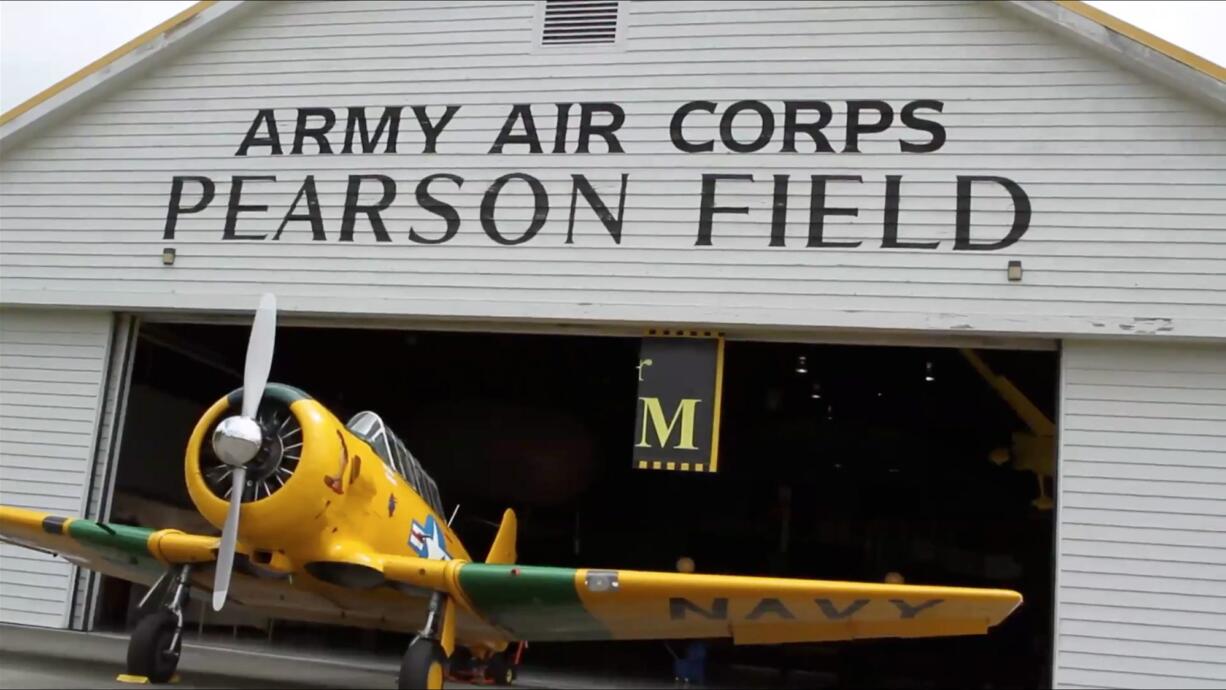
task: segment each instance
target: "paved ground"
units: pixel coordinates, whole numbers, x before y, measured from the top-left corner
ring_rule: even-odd
[[[184,643],[179,671],[181,678],[174,688],[395,688],[398,660],[383,658],[347,659],[342,655],[326,659],[317,654],[296,656],[293,652],[267,652],[214,643],[206,644],[191,641],[189,637]],[[132,688],[114,679],[123,670],[127,641],[126,636],[103,633],[86,633],[0,625],[0,688]],[[516,686],[526,688],[582,688],[615,687],[624,688],[669,687],[671,683],[651,683],[626,679],[597,678],[564,674],[528,668],[523,670]],[[449,687],[477,687],[450,683]]]
[[[126,653],[126,639],[121,636],[77,633],[5,626],[0,628],[0,686],[28,688],[132,687],[114,680],[122,672]],[[285,655],[239,652],[222,648],[185,643],[179,671],[182,680],[174,687],[187,688],[217,688],[234,687],[267,688],[277,687],[300,688],[348,687],[363,688],[391,688],[395,686],[395,668],[364,669],[353,665],[290,658]]]

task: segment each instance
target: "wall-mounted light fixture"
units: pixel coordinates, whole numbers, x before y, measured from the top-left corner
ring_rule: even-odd
[[[171,247],[163,248],[162,255],[162,263],[168,266],[174,264],[176,256],[176,250]]]
[[[803,374],[807,373],[806,358],[803,354],[798,357],[796,368],[795,370],[797,374]]]
[[[1008,262],[1007,272],[1008,280],[1014,282],[1021,281],[1023,273],[1022,264],[1020,260],[1012,260]]]

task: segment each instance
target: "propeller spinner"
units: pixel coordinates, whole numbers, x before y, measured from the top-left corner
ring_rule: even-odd
[[[213,450],[221,461],[233,467],[229,506],[218,551],[212,602],[214,610],[220,610],[226,601],[232,570],[247,465],[257,454],[264,440],[256,415],[270,373],[275,341],[276,319],[276,302],[274,294],[264,294],[254,318],[247,349],[244,374],[241,413],[223,420],[217,427],[212,438]]]

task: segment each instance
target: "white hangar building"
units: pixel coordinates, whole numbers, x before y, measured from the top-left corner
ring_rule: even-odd
[[[249,318],[263,292],[275,293],[282,313],[274,375],[349,413],[377,404],[434,473],[444,498],[560,507],[574,526],[539,510],[539,545],[525,520],[526,553],[659,568],[674,545],[714,568],[824,576],[1020,587],[1027,599],[1013,620],[981,639],[921,648],[950,667],[984,656],[980,680],[1006,671],[1032,687],[1222,687],[1226,673],[1226,70],[1078,2],[735,0],[293,1],[273,3],[202,2],[0,117],[0,503],[104,520],[192,519],[182,489],[182,445],[198,413],[237,384]],[[638,341],[653,328],[719,332],[727,344],[718,472],[642,471],[631,463]],[[0,544],[0,621],[91,630],[122,619],[106,582],[57,559]],[[467,416],[472,403],[493,405],[486,431],[448,438],[498,441],[496,419],[535,434],[545,470],[504,476],[514,454],[477,448],[499,462],[458,473],[434,421]],[[638,550],[612,527],[611,488],[637,497],[623,528],[660,536]],[[528,411],[544,399],[585,420],[574,426]]]

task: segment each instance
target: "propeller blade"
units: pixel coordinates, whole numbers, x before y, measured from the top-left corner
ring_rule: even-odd
[[[242,416],[254,419],[269,376],[274,351],[276,324],[276,300],[274,294],[266,293],[262,297],[252,325],[246,356],[243,386]]]
[[[229,508],[218,551],[213,592],[213,607],[215,611],[220,611],[226,601],[236,545],[239,518],[246,473],[245,467],[235,467],[232,477],[232,485]]]

